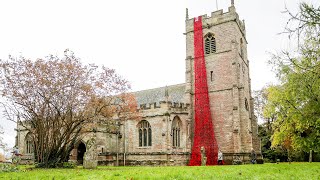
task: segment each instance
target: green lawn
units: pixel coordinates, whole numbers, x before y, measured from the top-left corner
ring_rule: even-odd
[[[168,167],[116,167],[100,166],[95,170],[87,170],[80,167],[73,169],[29,169],[21,168],[23,172],[4,173],[0,173],[0,179],[33,179],[31,180],[44,179],[48,180],[55,179],[90,179],[94,180],[103,179],[175,179],[191,179],[189,180],[199,179],[266,179],[270,180],[275,179],[277,180],[282,179],[320,179],[320,163],[294,163],[290,164],[286,163],[282,163],[278,164],[247,165],[220,166],[192,167],[188,166]]]

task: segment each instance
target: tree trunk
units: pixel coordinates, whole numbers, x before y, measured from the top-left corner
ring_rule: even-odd
[[[313,162],[312,161],[312,150],[310,150],[309,159],[309,163]]]
[[[291,164],[291,156],[289,148],[287,151],[288,159],[289,164]]]

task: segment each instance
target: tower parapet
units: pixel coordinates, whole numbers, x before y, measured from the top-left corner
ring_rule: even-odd
[[[223,9],[211,12],[211,14],[210,16],[206,14],[202,15],[203,27],[203,29],[211,28],[211,27],[231,21],[235,21],[237,24],[239,28],[239,29],[245,38],[245,25],[244,21],[241,21],[237,12],[234,6],[230,6],[227,12],[223,12]],[[186,21],[186,34],[193,32],[193,26],[194,18],[188,19],[190,18],[187,18]],[[185,16],[188,17],[189,17],[190,16]]]

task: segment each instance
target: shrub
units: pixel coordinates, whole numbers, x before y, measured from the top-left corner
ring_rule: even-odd
[[[241,165],[242,164],[242,160],[233,160],[233,165]]]
[[[258,159],[256,160],[257,164],[264,164],[264,159]]]
[[[5,164],[0,164],[0,172],[18,172],[19,170],[20,169],[16,166],[12,164],[7,163]]]
[[[34,166],[37,168],[69,168],[69,169],[77,167],[77,164],[73,162],[69,162],[57,163],[58,162],[52,163],[54,162],[50,162],[47,164],[43,163],[39,163]]]
[[[71,168],[72,169],[77,167],[77,164],[73,162],[64,162],[62,166],[64,168]]]

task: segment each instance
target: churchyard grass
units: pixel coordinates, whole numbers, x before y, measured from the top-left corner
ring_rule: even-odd
[[[4,172],[0,173],[0,179],[39,179],[53,180],[62,179],[68,180],[71,179],[90,179],[94,180],[105,179],[159,179],[188,179],[192,180],[197,179],[201,180],[204,179],[266,179],[270,180],[275,179],[320,179],[320,162],[315,162],[313,163],[295,163],[287,164],[289,163],[269,164],[257,164],[253,165],[249,164],[245,165],[232,165],[216,166],[199,166],[195,167],[185,166],[171,167],[173,166],[161,167],[120,167],[100,166],[94,170],[89,170],[78,167],[75,169],[39,169],[22,166],[20,168],[21,172]]]

